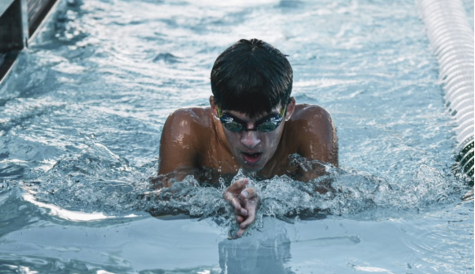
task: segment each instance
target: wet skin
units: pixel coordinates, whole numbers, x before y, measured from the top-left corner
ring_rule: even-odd
[[[287,175],[301,181],[308,181],[322,175],[325,170],[320,166],[306,170],[291,165],[289,155],[296,153],[305,158],[338,166],[338,148],[336,131],[329,113],[324,109],[315,105],[296,104],[293,98],[288,106],[284,121],[274,130],[270,132],[252,131],[232,132],[222,126],[217,113],[217,108],[211,95],[210,102],[211,107],[179,109],[169,116],[163,128],[160,149],[159,176],[154,180],[156,188],[167,187],[171,186],[171,179],[182,180],[188,175],[194,175],[197,179],[217,183],[219,176],[230,177],[236,174],[240,167],[246,173],[253,173],[255,177],[262,179],[271,178],[275,176]],[[249,179],[243,179],[235,182],[224,191],[223,198],[233,206],[240,228],[235,237],[240,237],[248,226],[255,220],[255,215],[259,202],[259,198],[254,189],[246,186]],[[282,106],[278,105],[268,113],[263,113],[255,117],[250,117],[246,114],[235,111],[222,110],[222,113],[235,117],[244,122],[248,129],[253,129],[256,122],[273,115],[279,114]]]

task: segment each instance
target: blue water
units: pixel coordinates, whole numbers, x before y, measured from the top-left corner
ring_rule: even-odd
[[[413,1],[271,1],[229,1],[219,4],[213,1],[84,0],[63,2],[32,42],[30,48],[22,52],[12,72],[0,87],[0,271],[16,273],[258,273],[474,273],[473,200],[462,201],[461,197],[468,191],[463,179],[452,173],[455,146],[454,123],[444,109],[443,92],[439,85],[437,66]],[[235,228],[229,209],[221,199],[222,188],[200,187],[190,178],[166,191],[169,200],[160,199],[156,192],[151,191],[148,178],[156,174],[161,130],[166,117],[178,107],[207,106],[210,94],[209,75],[214,60],[226,48],[241,38],[261,38],[287,54],[294,71],[294,95],[298,103],[320,104],[331,113],[338,131],[340,150],[340,169],[327,168],[337,193],[309,196],[309,185],[283,177],[254,183],[263,200],[256,223],[242,239],[229,241],[226,235]],[[319,208],[324,212],[304,220],[294,217],[295,211],[308,212]],[[149,209],[164,213],[186,213],[177,217],[152,218]],[[473,23],[473,2],[464,1],[469,19]]]

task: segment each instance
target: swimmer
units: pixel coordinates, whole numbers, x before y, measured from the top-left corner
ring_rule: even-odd
[[[170,187],[174,181],[180,181],[190,174],[198,180],[217,184],[220,177],[230,180],[241,168],[245,175],[257,179],[267,179],[277,176],[287,175],[297,180],[306,182],[324,174],[325,170],[323,165],[314,164],[312,168],[303,168],[292,163],[292,155],[298,154],[314,163],[327,163],[338,167],[338,146],[336,130],[330,115],[326,110],[317,105],[297,104],[291,95],[293,79],[293,71],[286,57],[277,49],[265,42],[257,39],[248,40],[242,39],[224,51],[216,60],[211,72],[211,83],[212,95],[209,100],[210,107],[178,109],[168,117],[163,128],[160,146],[160,159],[158,175],[154,180],[154,188]],[[259,204],[259,197],[254,188],[247,186],[250,178],[244,178],[236,181],[225,190],[223,197],[233,208],[240,228],[235,236],[239,238],[254,221]]]

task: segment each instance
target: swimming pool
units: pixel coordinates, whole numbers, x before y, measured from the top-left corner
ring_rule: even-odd
[[[27,50],[20,55],[17,64],[0,89],[0,270],[22,273],[207,273],[340,273],[355,272],[398,273],[473,273],[473,200],[464,202],[460,198],[467,190],[463,182],[452,174],[455,144],[454,123],[445,112],[442,90],[439,85],[436,59],[432,55],[413,1],[269,1],[230,1],[219,5],[211,1],[189,2],[164,1],[84,0],[82,4],[76,1],[64,1]],[[329,169],[339,193],[312,197],[306,193],[304,184],[281,178],[257,183],[265,197],[258,222],[243,239],[227,241],[227,233],[234,226],[215,212],[222,208],[219,189],[195,186],[191,180],[176,186],[175,190],[189,195],[185,200],[174,194],[168,202],[142,197],[149,191],[148,178],[156,172],[161,129],[168,114],[179,107],[206,106],[210,95],[209,74],[213,62],[220,52],[239,38],[261,38],[287,54],[294,71],[294,95],[298,103],[320,104],[331,113],[338,130],[341,170]],[[147,210],[182,211],[207,218],[199,219],[150,217]],[[285,216],[297,209],[303,211],[321,208],[324,213],[304,221]],[[473,3],[465,1],[469,16],[473,23]]]

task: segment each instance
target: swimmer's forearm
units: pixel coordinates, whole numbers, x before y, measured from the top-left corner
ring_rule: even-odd
[[[206,182],[213,183],[217,183],[220,175],[216,170],[210,168],[206,168],[198,169],[200,168],[181,166],[170,172],[166,174],[160,174],[156,177],[152,178],[151,180],[153,184],[153,188],[156,189],[167,188],[172,186],[174,182],[179,182],[185,179],[187,176],[192,175],[194,179],[201,183]]]
[[[177,168],[173,171],[166,174],[160,174],[153,178],[151,178],[151,181],[153,185],[153,189],[158,189],[171,187],[172,186],[174,182],[181,181],[187,176],[189,175],[193,175],[193,177],[196,173],[196,169],[192,168],[182,167],[178,167],[180,168]]]

